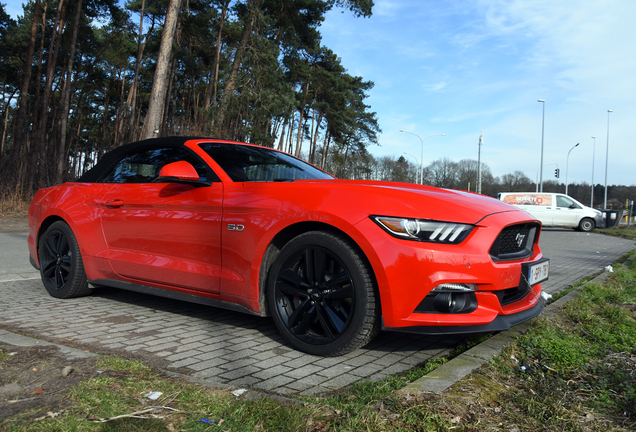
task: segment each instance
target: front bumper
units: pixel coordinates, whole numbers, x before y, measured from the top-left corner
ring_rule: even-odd
[[[604,219],[602,214],[601,214],[594,217],[595,225],[596,228],[605,228],[605,219]]]
[[[537,316],[542,312],[544,305],[542,302],[538,302],[535,306],[517,313],[509,315],[499,315],[490,323],[483,325],[444,326],[416,326],[395,328],[382,326],[382,330],[389,331],[396,331],[402,333],[406,333],[426,335],[438,335],[442,334],[449,335],[456,334],[485,333],[505,331],[516,325],[529,320]]]
[[[383,231],[378,236],[371,230],[381,230],[374,224],[363,222],[358,226],[365,231],[366,238],[373,238],[373,253],[367,253],[375,272],[381,299],[383,328],[390,330],[428,334],[499,331],[540,314],[540,309],[541,282],[529,286],[526,277],[528,266],[545,261],[538,246],[538,235],[529,256],[494,261],[490,254],[491,248],[504,228],[515,225],[538,222],[522,212],[507,212],[491,215],[483,219],[465,241],[458,245],[446,245],[411,242],[390,237]],[[427,297],[435,287],[444,283],[455,284],[471,284],[478,288],[462,308],[448,312],[437,310],[427,303]]]

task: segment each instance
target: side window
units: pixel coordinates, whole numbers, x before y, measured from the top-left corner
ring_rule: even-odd
[[[122,158],[108,173],[101,182],[110,183],[149,183],[156,182],[161,168],[167,164],[182,160],[189,162],[193,165],[200,177],[199,180],[204,181],[208,181],[208,170],[205,164],[186,150],[182,148],[169,147],[165,148],[141,150],[135,153],[131,153]]]
[[[312,165],[285,153],[276,151],[269,148],[234,144],[210,143],[204,143],[199,145],[229,176],[235,182],[246,182],[264,181],[268,182],[279,181],[293,181],[299,179],[333,179],[334,177]]]
[[[573,205],[574,205],[575,209],[579,207],[570,199],[566,197],[562,196],[557,196],[557,206],[559,207],[568,208]]]

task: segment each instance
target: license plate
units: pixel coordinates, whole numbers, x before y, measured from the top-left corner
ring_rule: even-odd
[[[548,279],[549,271],[549,260],[545,260],[533,265],[529,266],[529,270],[528,281],[530,286],[532,286]]]

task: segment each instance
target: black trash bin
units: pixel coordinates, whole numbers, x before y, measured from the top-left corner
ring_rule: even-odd
[[[603,214],[603,218],[605,222],[605,228],[608,228],[619,224],[621,215],[622,215],[622,210],[618,210],[602,209],[604,210],[600,210]]]

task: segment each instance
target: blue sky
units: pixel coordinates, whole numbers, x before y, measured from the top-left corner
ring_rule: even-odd
[[[445,156],[457,161],[466,158],[477,159],[479,134],[483,133],[482,159],[497,177],[519,169],[534,181],[540,166],[542,106],[538,99],[545,99],[544,164],[558,164],[564,183],[568,150],[577,143],[581,144],[569,154],[569,182],[592,182],[593,141],[596,135],[594,182],[604,184],[608,109],[614,110],[610,115],[608,184],[636,185],[636,33],[636,0],[488,0],[375,0],[373,15],[370,19],[355,18],[351,13],[335,10],[328,15],[322,27],[323,44],[337,52],[349,73],[376,82],[367,102],[377,114],[381,128],[380,147],[371,148],[373,155],[398,157],[406,151],[420,160],[421,142],[417,137],[398,132],[403,129],[423,137],[445,133],[444,137],[434,136],[425,141],[424,166]],[[554,165],[544,166],[544,180],[554,179]]]
[[[339,8],[328,14],[322,28],[323,44],[337,53],[348,72],[376,83],[366,101],[377,114],[381,129],[380,144],[369,149],[373,155],[398,157],[405,152],[415,156],[419,164],[422,145],[417,137],[398,132],[402,129],[424,137],[445,133],[425,140],[423,165],[444,157],[457,161],[466,158],[477,159],[479,134],[483,133],[482,159],[497,177],[519,169],[534,181],[540,168],[542,105],[537,99],[545,99],[544,166],[544,180],[551,180],[557,163],[561,171],[561,182],[565,181],[567,153],[577,143],[581,144],[570,153],[568,178],[570,182],[591,182],[594,159],[594,183],[604,183],[608,112],[610,108],[608,184],[636,185],[636,0],[375,0],[373,16],[365,20]],[[22,15],[21,0],[4,0],[7,12],[13,16]]]

